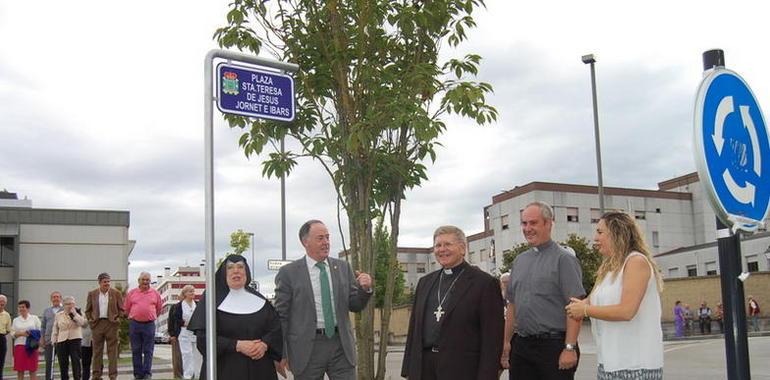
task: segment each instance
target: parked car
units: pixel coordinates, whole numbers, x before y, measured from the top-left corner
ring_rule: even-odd
[[[169,342],[168,336],[162,333],[156,333],[154,338],[154,342],[157,344],[165,344]]]

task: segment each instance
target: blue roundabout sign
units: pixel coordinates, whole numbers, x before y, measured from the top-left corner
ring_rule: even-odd
[[[770,204],[770,141],[761,109],[749,86],[737,73],[720,67],[713,70],[702,81],[697,94],[694,119],[696,161],[699,177],[703,184],[709,199],[717,215],[723,223],[736,229],[753,230],[766,218]]]

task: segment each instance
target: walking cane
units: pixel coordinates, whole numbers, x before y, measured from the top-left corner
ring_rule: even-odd
[[[55,343],[50,341],[52,359],[51,363],[50,378],[49,380],[53,380],[54,378],[54,373],[56,360]]]

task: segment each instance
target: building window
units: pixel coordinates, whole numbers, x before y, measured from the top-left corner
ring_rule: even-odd
[[[679,277],[679,268],[677,267],[673,267],[668,269],[668,277],[670,278],[674,278]]]
[[[468,255],[468,259],[469,263],[475,263],[475,251],[470,251]]]
[[[486,249],[480,249],[479,254],[479,261],[481,262],[486,261],[485,259],[486,253]]]
[[[697,275],[697,269],[696,265],[689,265],[685,268],[687,268],[687,277],[696,277]]]
[[[578,208],[574,208],[568,207],[566,210],[567,218],[567,222],[579,222],[578,215]]]
[[[501,217],[501,220],[502,230],[507,230],[509,227],[509,215],[506,214]]]
[[[661,208],[656,208],[656,213],[661,213]]]
[[[408,270],[408,265],[407,263],[399,262],[399,268],[401,272],[406,273]]]
[[[16,300],[14,296],[15,292],[15,282],[0,282],[0,294],[6,295],[7,301],[7,305],[16,305]],[[5,338],[4,336],[1,338]]]
[[[426,271],[426,265],[423,263],[417,263],[416,272],[419,273],[425,273]]]
[[[646,215],[645,211],[641,210],[637,210],[634,212],[634,216],[636,220],[644,220],[646,219]]]
[[[659,239],[659,232],[657,231],[652,231],[652,243],[654,248],[658,248],[660,246]]]
[[[15,251],[15,239],[12,237],[0,237],[0,267],[15,267],[17,263],[17,255]],[[8,305],[16,305],[9,302]]]
[[[758,263],[758,259],[757,255],[750,255],[746,256],[747,267],[747,271],[750,272],[757,272],[759,269]]]
[[[601,217],[601,213],[599,209],[592,208],[591,211],[591,223],[594,224],[598,223]]]
[[[717,268],[716,261],[712,261],[710,262],[706,262],[705,265],[706,275],[717,275]]]

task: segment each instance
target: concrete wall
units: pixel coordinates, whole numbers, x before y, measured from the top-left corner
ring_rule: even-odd
[[[668,279],[665,280],[664,291],[661,296],[662,310],[662,321],[667,322],[673,321],[673,308],[676,301],[680,300],[684,304],[689,304],[692,312],[696,312],[701,302],[705,300],[713,311],[717,303],[721,301],[721,276],[703,276],[699,277]],[[753,295],[760,305],[762,318],[770,316],[770,272],[754,272],[744,283],[744,291],[746,296]]]
[[[97,287],[96,276],[103,271],[111,274],[114,286],[120,284],[125,288],[127,281],[127,267],[130,244],[128,237],[128,227],[118,226],[21,224],[19,234],[19,274],[18,291],[19,299],[26,299],[30,301],[33,315],[42,313],[43,309],[50,306],[49,294],[55,290],[75,297],[79,306],[85,306],[85,299],[87,292]]]
[[[667,325],[673,321],[673,309],[675,300],[679,300],[690,305],[692,311],[695,312],[704,299],[713,310],[717,302],[721,302],[720,276],[704,276],[703,277],[670,279],[665,280],[664,291],[661,296],[662,310],[662,322]],[[770,272],[754,272],[744,284],[745,296],[753,295],[760,305],[761,309],[761,315],[766,321],[770,316]],[[391,318],[390,327],[391,343],[405,343],[411,310],[411,305],[406,305],[394,309]],[[375,336],[379,337],[380,316],[379,308],[375,312]]]

